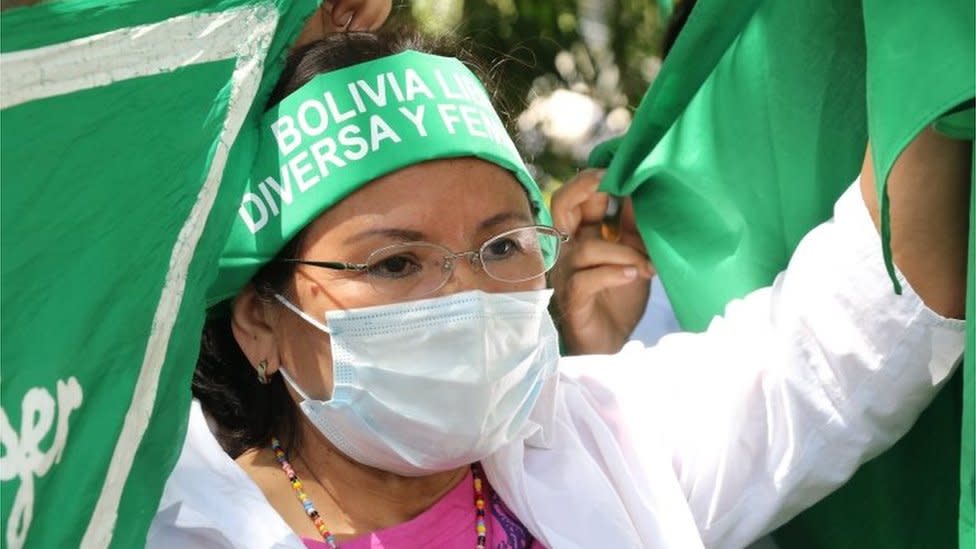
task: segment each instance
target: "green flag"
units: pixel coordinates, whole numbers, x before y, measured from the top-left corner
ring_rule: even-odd
[[[591,162],[609,166],[602,189],[633,198],[639,228],[683,328],[702,331],[730,300],[771,282],[809,229],[830,216],[833,202],[858,174],[870,133],[880,193],[896,156],[922,128],[976,96],[973,2],[966,0],[927,4],[903,1],[849,1],[743,2],[732,0],[699,0],[655,81],[643,99],[627,137],[596,150]],[[902,442],[882,457],[866,465],[848,485],[780,530],[776,536],[782,547],[952,547],[967,520],[972,544],[972,451],[963,456],[963,507],[959,503],[961,408],[961,379],[957,374]],[[971,449],[973,435],[971,415],[964,438]]]
[[[141,547],[167,477],[179,453],[189,409],[190,387],[203,320],[205,292],[211,281],[249,170],[263,104],[281,68],[285,52],[317,5],[316,0],[128,1],[90,0],[52,3],[4,12],[0,25],[2,196],[0,203],[2,342],[2,410],[0,414],[3,538],[4,547]]]
[[[970,228],[966,314],[968,321],[966,329],[966,347],[963,374],[963,406],[960,479],[959,547],[976,547],[976,470],[974,470],[974,457],[976,457],[976,388],[974,360],[976,356],[976,320],[976,192],[971,192],[970,211]],[[972,151],[971,181],[976,182],[976,144]],[[971,113],[968,119],[972,122],[975,118]],[[971,140],[974,132],[970,132]]]

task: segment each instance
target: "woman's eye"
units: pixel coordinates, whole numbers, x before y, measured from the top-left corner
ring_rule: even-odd
[[[515,240],[508,238],[504,238],[490,243],[486,246],[483,255],[483,259],[492,260],[503,259],[511,257],[521,251],[521,248]]]
[[[386,278],[401,278],[413,275],[421,270],[422,266],[413,258],[403,255],[398,255],[382,259],[370,265],[367,272],[371,275]]]

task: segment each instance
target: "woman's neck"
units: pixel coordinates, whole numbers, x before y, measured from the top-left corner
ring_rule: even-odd
[[[419,477],[404,477],[358,463],[342,453],[315,429],[302,422],[301,444],[296,451],[289,451],[288,441],[282,441],[292,466],[301,480],[305,490],[330,530],[341,540],[356,537],[408,521],[431,507],[464,478],[469,470],[467,466],[452,470]],[[318,537],[317,532],[302,508],[293,489],[268,448],[261,448],[246,453],[236,460],[257,483],[273,506],[297,534],[308,537]]]

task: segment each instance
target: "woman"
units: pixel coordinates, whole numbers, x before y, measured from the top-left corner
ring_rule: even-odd
[[[962,349],[961,323],[944,318],[924,304],[951,302],[949,283],[892,296],[880,256],[877,232],[856,184],[838,203],[835,220],[811,232],[778,282],[733,304],[704,334],[668,336],[655,348],[628,347],[619,355],[560,359],[544,278],[570,234],[585,240],[606,204],[589,172],[554,201],[561,230],[552,228],[540,195],[474,77],[455,60],[418,53],[417,42],[355,34],[322,41],[296,53],[272,99],[254,171],[213,288],[214,301],[233,301],[214,312],[206,326],[194,389],[223,449],[204,426],[199,410],[149,536],[150,546],[331,547],[687,547],[744,545],[836,487],[861,463],[901,436],[950,372]],[[905,184],[892,199],[892,216],[912,226],[914,238],[896,242],[898,264],[913,285],[921,261],[916,252],[961,230],[952,215],[930,220],[962,187],[949,187],[922,200]],[[650,268],[639,252],[599,249],[569,266],[578,273],[605,267],[624,280]],[[616,330],[614,312],[599,308],[601,296],[579,289],[596,329]],[[921,277],[938,276],[952,259],[934,258]],[[921,175],[953,179],[951,172]]]

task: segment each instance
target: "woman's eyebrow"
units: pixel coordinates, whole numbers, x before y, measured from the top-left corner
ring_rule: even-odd
[[[395,240],[406,241],[424,241],[426,237],[424,233],[420,231],[397,228],[377,228],[363,231],[351,236],[343,241],[344,244],[352,244],[371,237],[383,237]],[[531,224],[533,221],[532,217],[523,212],[511,211],[497,214],[483,221],[479,225],[479,230],[489,229],[508,221],[518,221]]]
[[[344,244],[352,244],[368,238],[378,236],[401,241],[421,241],[425,238],[424,233],[413,230],[394,228],[378,228],[371,229],[355,234],[344,240]]]
[[[524,212],[512,211],[497,214],[481,222],[479,226],[479,230],[488,229],[508,221],[520,221],[531,225],[535,220]]]

